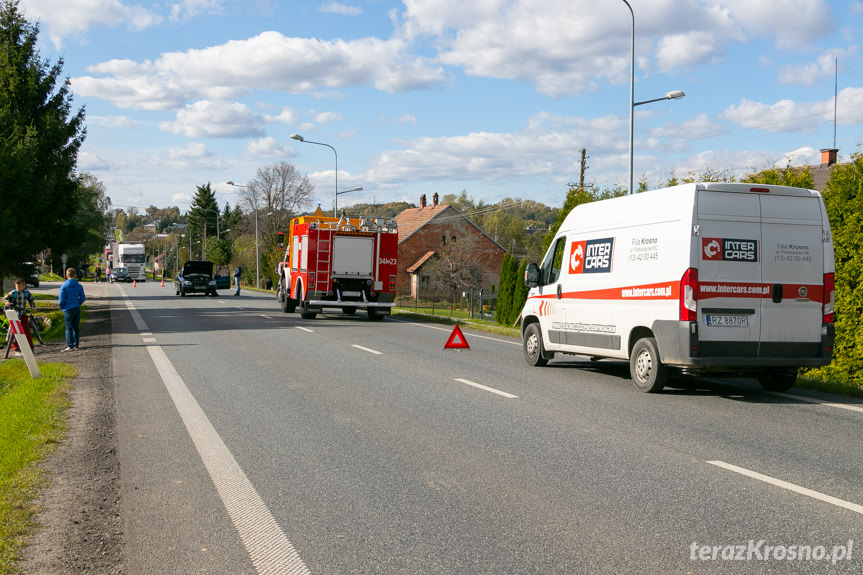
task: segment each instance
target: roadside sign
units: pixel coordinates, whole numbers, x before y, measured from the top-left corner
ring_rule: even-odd
[[[465,337],[458,325],[456,325],[451,334],[444,347],[444,349],[470,349]]]
[[[23,329],[17,311],[10,309],[4,311],[9,321],[10,327],[32,377],[37,378],[41,377],[41,373],[36,362],[34,355]]]

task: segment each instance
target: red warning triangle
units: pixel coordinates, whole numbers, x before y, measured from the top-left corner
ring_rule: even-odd
[[[444,347],[444,349],[470,349],[465,337],[458,325],[456,325],[451,334]]]

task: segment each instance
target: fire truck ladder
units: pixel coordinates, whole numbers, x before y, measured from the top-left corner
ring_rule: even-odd
[[[329,288],[330,270],[333,236],[332,232],[320,232],[318,238],[318,245],[315,272],[315,283],[314,292],[326,292]]]

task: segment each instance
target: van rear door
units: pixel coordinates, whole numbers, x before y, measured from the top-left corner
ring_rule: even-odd
[[[760,196],[756,194],[727,192],[701,189],[697,201],[697,220],[701,237],[696,238],[700,255],[698,265],[698,292],[699,354],[703,356],[726,356],[757,357],[761,328],[763,284],[762,279]]]
[[[762,281],[771,294],[762,300],[761,343],[760,355],[774,357],[818,357],[821,338],[824,271],[823,228],[819,198],[811,196],[775,195],[769,194],[760,195],[763,248]]]
[[[818,357],[821,336],[823,275],[822,223],[819,200],[804,190],[777,189],[765,186],[751,192],[748,186],[737,192],[703,190],[699,192],[697,213],[700,232],[699,295],[699,338],[702,355],[753,357]]]

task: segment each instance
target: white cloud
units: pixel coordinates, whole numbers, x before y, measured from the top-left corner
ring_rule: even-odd
[[[266,121],[272,123],[280,123],[288,125],[296,125],[300,120],[300,114],[295,110],[288,108],[284,108],[281,113],[275,116],[268,115],[264,117]]]
[[[273,137],[266,137],[255,141],[249,142],[246,146],[243,155],[248,158],[261,158],[265,159],[280,158],[288,158],[297,156],[295,149],[283,145]]]
[[[395,93],[438,85],[447,80],[443,69],[426,58],[410,55],[408,45],[401,39],[385,40],[370,38],[348,41],[338,40],[330,41],[287,37],[277,32],[265,32],[247,40],[233,41],[209,48],[166,53],[154,61],[133,62],[113,60],[88,68],[92,75],[73,78],[72,87],[79,96],[104,98],[123,108],[154,109],[175,109],[187,101],[198,99],[224,100],[239,98],[253,88],[301,94],[313,92],[322,88],[340,88],[373,84],[377,89]]]
[[[762,130],[768,132],[786,132],[801,131],[805,133],[813,133],[820,124],[833,121],[834,102],[832,98],[824,101],[799,103],[791,100],[781,100],[773,104],[766,104],[743,99],[739,105],[729,107],[719,116],[745,128]],[[849,125],[863,122],[863,88],[846,88],[839,92],[837,111],[837,123],[841,125]]]
[[[836,61],[842,62],[857,52],[857,46],[852,46],[845,50],[838,49],[825,52],[812,62],[797,66],[786,66],[780,72],[778,78],[781,84],[811,86],[823,80],[834,77]]]
[[[215,102],[205,100],[196,102],[177,112],[176,122],[164,122],[160,124],[160,129],[189,138],[240,138],[263,135],[263,130],[258,126],[263,119],[250,111],[244,104],[236,103]]]
[[[341,114],[333,112],[323,112],[315,114],[314,121],[318,123],[330,123],[344,120]]]
[[[777,45],[782,48],[807,49],[815,41],[829,35],[835,28],[830,4],[825,0],[721,0],[723,6],[727,8],[732,18],[742,27],[753,34],[764,37],[774,38]]]
[[[185,0],[170,5],[170,17],[172,21],[178,21],[184,19],[190,19],[205,13],[212,14],[221,12],[223,0]]]
[[[142,123],[126,116],[87,116],[87,120],[89,124],[113,128],[122,128],[126,129],[140,126]]]
[[[351,6],[334,2],[321,5],[319,8],[319,12],[337,14],[347,16],[354,16],[361,15],[363,12],[361,8],[356,6]]]
[[[20,8],[29,20],[38,20],[51,42],[58,48],[62,47],[64,38],[71,36],[84,36],[91,28],[102,27],[114,28],[124,25],[133,30],[141,30],[159,23],[161,19],[158,14],[139,5],[130,5],[119,0],[21,0]]]
[[[224,167],[222,163],[211,150],[201,143],[190,143],[186,147],[168,149],[165,153],[159,154],[151,158],[152,164],[157,166],[161,165],[171,169],[180,170],[212,170],[221,169]]]
[[[700,31],[691,31],[685,33],[669,35],[659,39],[656,55],[661,70],[668,70],[678,68],[689,68],[709,61],[717,57],[721,51],[718,46],[714,35],[708,32]]]

